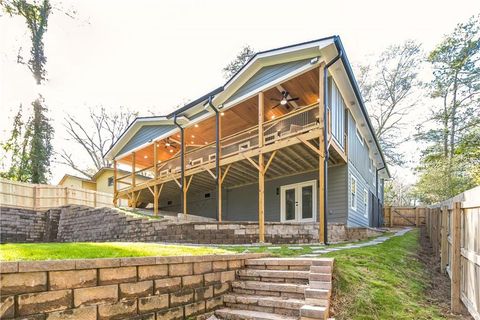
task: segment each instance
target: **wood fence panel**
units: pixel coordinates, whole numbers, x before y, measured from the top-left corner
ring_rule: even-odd
[[[83,205],[94,207],[113,207],[113,194],[104,193],[91,190],[77,188],[58,186],[46,185],[23,183],[0,179],[0,206],[5,206],[43,211],[48,209],[70,204]]]
[[[389,227],[400,226],[411,226],[424,225],[426,217],[426,207],[397,207],[384,207],[384,225]]]
[[[440,250],[441,256],[446,255],[447,265],[445,269],[451,280],[451,306],[453,312],[460,312],[459,304],[463,303],[475,320],[480,320],[480,187],[477,187],[427,209],[427,233],[434,250]],[[443,234],[442,230],[446,230],[448,240],[442,239]],[[445,262],[440,263],[443,271]],[[443,221],[439,225],[438,221]]]

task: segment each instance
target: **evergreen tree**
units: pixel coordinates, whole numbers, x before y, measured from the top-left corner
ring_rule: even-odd
[[[46,115],[47,113],[47,109],[44,105],[44,100],[41,96],[32,103],[33,109],[33,117],[32,117],[27,130],[30,130],[31,136],[31,146],[29,156],[31,164],[31,183],[47,183],[48,177],[50,173],[50,159],[53,152],[53,148],[51,142],[54,131]]]

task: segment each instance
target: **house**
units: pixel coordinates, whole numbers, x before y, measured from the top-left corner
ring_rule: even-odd
[[[258,221],[259,240],[264,241],[265,222],[302,223],[318,223],[319,239],[327,240],[326,223],[338,223],[353,227],[380,226],[383,200],[383,182],[390,177],[388,169],[340,38],[333,36],[257,53],[235,74],[225,84],[166,116],[142,117],[136,118],[105,156],[114,162],[114,168],[121,164],[132,168],[132,172],[150,172],[152,178],[144,182],[137,181],[131,176],[131,184],[125,186],[122,181],[128,177],[114,173],[114,199],[127,198],[144,202],[153,202],[155,212],[162,210],[213,217],[220,221]]]
[[[84,189],[106,193],[113,194],[114,190],[113,186],[114,184],[114,169],[109,167],[104,167],[99,170],[90,178],[85,178],[67,174],[64,175],[57,185],[61,186],[70,187],[81,189]],[[144,182],[148,180],[148,178],[137,173],[136,177],[137,181],[142,181]],[[122,175],[130,175],[130,172],[128,171],[117,169],[117,172]],[[116,204],[122,206],[128,206],[128,201],[124,200]],[[147,203],[138,203],[137,205],[143,206],[147,205]],[[123,182],[129,183],[129,177]]]

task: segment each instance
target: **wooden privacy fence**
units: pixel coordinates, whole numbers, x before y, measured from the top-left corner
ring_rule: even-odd
[[[476,320],[480,320],[480,186],[441,203],[427,208],[426,215],[426,224],[427,232],[435,254],[440,257],[441,272],[447,272],[451,280],[451,307],[453,312],[460,312],[462,302]]]
[[[383,213],[384,217],[384,225],[388,227],[401,226],[419,226],[425,224],[425,217],[426,207],[388,207],[384,207]]]
[[[0,179],[0,206],[21,208],[41,211],[69,204],[84,205],[94,207],[113,207],[113,195],[111,194],[78,188],[58,186],[38,184],[33,184],[10,181],[11,180]]]

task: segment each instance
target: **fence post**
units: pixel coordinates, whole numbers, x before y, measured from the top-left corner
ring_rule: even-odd
[[[415,207],[415,226],[418,227],[419,227],[419,208],[417,207]]]
[[[388,207],[389,213],[390,227],[393,227],[394,226],[393,215],[392,207],[390,206]]]
[[[68,187],[65,187],[64,192],[65,190],[64,199],[64,205],[68,205],[68,199],[69,201],[68,196]]]
[[[451,275],[451,306],[452,312],[457,313],[461,311],[460,289],[461,273],[461,202],[453,202],[452,218],[451,222],[452,224],[452,236],[451,234],[452,242],[451,265],[450,267]]]
[[[37,187],[38,186],[34,185],[32,190],[33,192],[33,210],[35,211],[37,207]]]
[[[448,218],[448,208],[444,206],[444,207],[441,208],[441,240],[440,249],[441,269],[441,273],[445,273],[446,267],[448,263],[448,232],[447,228]]]

